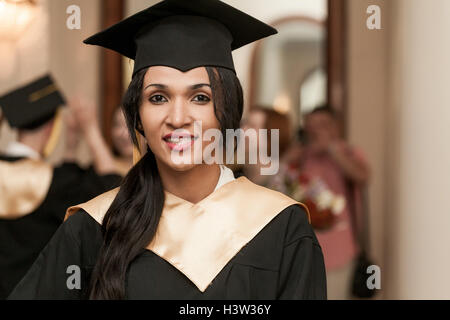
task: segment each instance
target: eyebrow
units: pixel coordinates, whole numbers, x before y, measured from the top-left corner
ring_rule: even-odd
[[[187,87],[191,90],[195,90],[206,86],[207,87],[211,88],[211,85],[209,84],[204,83],[200,83]],[[144,88],[144,91],[150,87],[155,87],[161,89],[168,89],[168,86],[163,84],[151,84]]]

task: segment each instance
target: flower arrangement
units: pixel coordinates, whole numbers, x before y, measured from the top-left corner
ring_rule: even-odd
[[[325,182],[320,177],[311,177],[306,173],[300,173],[297,167],[288,166],[270,183],[272,188],[282,192],[294,199],[305,204],[309,209],[311,221],[311,225],[318,230],[325,230],[331,228],[339,215],[343,212],[346,204],[345,198],[332,192]]]

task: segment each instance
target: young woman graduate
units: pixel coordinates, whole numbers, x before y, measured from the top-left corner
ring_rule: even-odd
[[[178,164],[170,157],[174,149],[182,150],[183,157],[192,155],[191,142],[199,137],[194,136],[194,121],[201,121],[204,129],[237,129],[243,112],[242,90],[235,73],[231,51],[277,32],[273,28],[217,0],[165,0],[84,41],[111,49],[135,60],[133,77],[124,98],[123,106],[133,143],[139,145],[136,131],[146,138],[147,152],[131,170],[120,187],[83,204],[68,210],[68,218],[13,292],[9,299],[326,299],[325,271],[322,252],[309,222],[306,208],[286,196],[253,184],[243,177],[236,180],[230,170],[218,164]],[[178,129],[183,129],[189,136],[178,140],[171,136]],[[81,276],[80,284],[75,278],[77,266]]]

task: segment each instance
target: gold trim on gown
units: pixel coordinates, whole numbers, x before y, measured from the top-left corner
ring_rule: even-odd
[[[180,198],[168,192],[165,192],[166,199],[156,236],[147,248],[168,262],[176,268],[195,284],[200,291],[204,292],[212,281],[232,258],[249,242],[274,218],[281,212],[288,207],[295,204],[303,207],[309,216],[306,206],[278,192],[257,185],[251,182],[244,176],[224,185],[199,202],[195,204]],[[120,189],[114,189],[86,203],[67,209],[66,219],[82,208],[101,225],[104,216]]]
[[[53,168],[45,162],[38,160],[25,159],[12,162],[0,161],[0,219],[12,220],[21,218],[33,212],[43,203],[48,193],[53,177]]]

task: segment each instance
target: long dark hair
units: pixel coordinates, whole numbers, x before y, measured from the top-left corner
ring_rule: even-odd
[[[103,243],[91,278],[90,299],[126,299],[126,276],[129,265],[137,256],[143,252],[155,235],[162,212],[165,200],[163,186],[158,170],[155,155],[147,146],[147,153],[129,172],[122,182],[120,189],[115,199],[104,217],[102,225]],[[220,124],[224,138],[226,129],[238,129],[243,112],[243,95],[240,83],[234,72],[224,68],[206,67],[212,88],[215,114]],[[135,130],[143,134],[142,126],[139,115],[139,108],[141,104],[143,84],[145,75],[148,69],[143,69],[134,75],[123,100],[123,108],[131,138],[134,144],[138,147],[138,140]]]

